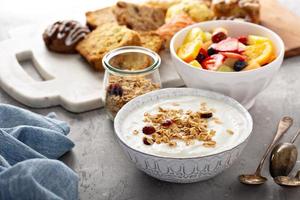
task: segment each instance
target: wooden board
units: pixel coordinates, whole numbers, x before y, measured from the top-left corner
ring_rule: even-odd
[[[289,57],[296,56],[300,55],[300,16],[293,13],[286,7],[282,4],[275,0],[261,0],[261,6],[262,4],[261,13],[262,25],[267,27],[279,34],[283,40],[285,44],[286,51],[285,53],[285,57]]]

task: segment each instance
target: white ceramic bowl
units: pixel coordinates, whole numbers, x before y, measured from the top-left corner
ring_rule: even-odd
[[[170,43],[170,48],[172,59],[177,71],[187,87],[198,88],[219,92],[229,96],[237,100],[248,109],[251,108],[255,101],[256,96],[266,88],[280,67],[282,63],[284,55],[284,44],[281,38],[275,33],[269,29],[262,26],[250,23],[227,20],[218,20],[216,21],[211,21],[198,23],[187,27],[175,34]],[[277,58],[272,62],[258,69],[248,71],[236,72],[218,72],[195,68],[184,62],[177,56],[176,51],[182,43],[188,31],[195,27],[199,27],[205,31],[210,31],[215,28],[219,27],[223,27],[227,29],[229,33],[229,36],[237,36],[253,34],[267,37],[272,40],[276,48],[276,52]]]
[[[149,175],[161,180],[179,183],[190,183],[205,180],[213,177],[232,165],[233,163],[239,156],[246,145],[249,137],[252,131],[252,119],[249,113],[243,106],[233,99],[218,93],[198,89],[186,88],[170,88],[151,92],[147,94],[137,97],[125,105],[118,113],[114,121],[114,129],[119,142],[125,153],[136,166],[136,167]],[[142,106],[150,103],[152,105],[161,100],[176,97],[181,97],[183,96],[188,96],[205,97],[219,101],[231,106],[244,118],[245,124],[244,130],[237,138],[234,142],[226,146],[217,152],[202,156],[198,156],[179,158],[164,156],[151,155],[129,146],[124,139],[124,130],[122,128],[127,117]]]

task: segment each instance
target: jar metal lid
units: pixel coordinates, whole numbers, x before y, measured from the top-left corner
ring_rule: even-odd
[[[103,67],[110,72],[113,73],[125,75],[132,75],[147,74],[152,72],[157,69],[160,65],[161,63],[161,59],[159,55],[155,52],[149,49],[143,47],[137,46],[127,46],[123,47],[117,48],[111,51],[106,54],[105,55],[102,60]],[[110,64],[110,61],[115,57],[122,54],[126,54],[127,53],[131,53],[144,54],[150,57],[153,61],[151,65],[143,69],[135,70],[122,69],[118,68],[115,67]]]

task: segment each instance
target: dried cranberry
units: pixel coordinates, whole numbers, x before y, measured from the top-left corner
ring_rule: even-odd
[[[238,41],[245,45],[247,45],[248,40],[246,36],[240,36],[238,39]]]
[[[172,125],[173,121],[170,119],[165,120],[162,124],[162,126],[167,127],[171,125]]]
[[[123,95],[123,90],[121,86],[117,83],[113,83],[115,84],[111,84],[109,85],[107,90],[108,94],[112,95],[121,96]]]
[[[218,32],[212,35],[212,41],[213,43],[217,43],[227,38],[227,35],[223,32]]]
[[[213,114],[212,112],[203,112],[205,113],[201,113],[200,116],[202,118],[210,118],[214,115]]]
[[[144,134],[149,135],[150,135],[156,132],[155,128],[152,126],[144,126],[142,130]]]
[[[154,141],[150,138],[144,137],[143,139],[143,143],[146,145],[151,145],[153,142]]]

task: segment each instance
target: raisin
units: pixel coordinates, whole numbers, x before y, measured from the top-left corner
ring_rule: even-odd
[[[170,119],[165,120],[162,124],[162,126],[167,127],[172,125],[173,121]]]
[[[212,41],[213,43],[217,43],[227,38],[227,35],[223,32],[218,32],[212,35]]]
[[[214,115],[213,114],[212,112],[203,112],[205,113],[201,113],[200,116],[202,118],[210,118]]]
[[[143,139],[143,143],[146,145],[152,145],[153,144],[153,140],[150,138],[144,137]]]
[[[156,132],[155,128],[152,126],[145,126],[145,128],[144,126],[142,130],[144,134],[149,135],[150,135]]]
[[[123,90],[121,86],[117,83],[113,83],[115,84],[111,84],[109,85],[107,90],[108,94],[118,96],[122,96],[123,94]]]

